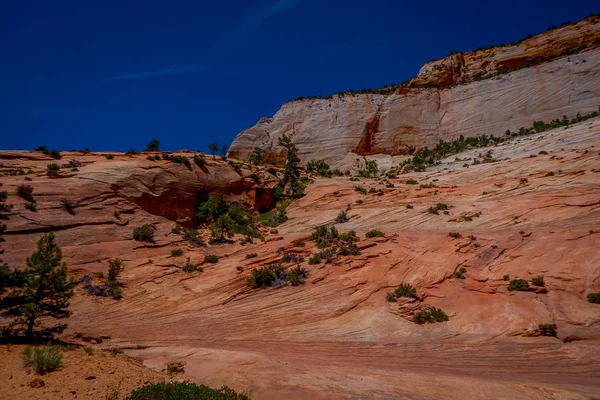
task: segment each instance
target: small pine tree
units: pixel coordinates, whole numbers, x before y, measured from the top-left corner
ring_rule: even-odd
[[[148,152],[158,152],[159,150],[159,140],[155,139],[152,139],[147,145],[145,150],[143,151]]]
[[[24,333],[27,339],[32,340],[34,336],[34,328],[42,317],[49,317],[57,319],[67,318],[70,314],[69,308],[69,300],[73,295],[74,279],[67,277],[67,268],[65,263],[61,262],[62,254],[60,247],[55,243],[55,237],[53,232],[42,236],[38,242],[37,249],[31,256],[26,259],[27,266],[23,271],[11,270],[7,293],[0,298],[0,315],[5,318],[14,319],[10,326],[16,334]],[[51,333],[59,333],[67,326],[63,324],[46,330]]]
[[[234,235],[233,231],[235,224],[233,220],[229,215],[225,214],[218,217],[215,221],[210,228],[214,243],[223,243],[226,241],[226,237],[230,238]]]
[[[279,185],[284,191],[289,182],[292,193],[295,192],[300,176],[299,163],[300,165],[300,159],[297,154],[298,150],[296,145],[292,141],[292,137],[284,134],[283,136],[278,139],[278,144],[286,149],[287,153],[287,158],[285,163],[283,176]]]
[[[208,147],[211,152],[213,156],[213,159],[216,159],[215,154],[219,149],[219,145],[218,142],[214,142],[210,144],[209,143]]]

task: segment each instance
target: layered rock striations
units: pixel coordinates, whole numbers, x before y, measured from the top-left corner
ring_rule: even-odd
[[[261,148],[276,161],[282,161],[282,149],[277,146],[277,139],[285,134],[293,136],[303,163],[315,159],[326,159],[333,167],[346,168],[351,167],[357,157],[380,154],[392,156],[408,154],[415,148],[435,145],[440,139],[448,141],[463,136],[493,135],[501,136],[507,131],[530,126],[536,120],[548,121],[567,115],[570,119],[579,112],[583,114],[598,110],[600,101],[600,21],[594,17],[578,23],[547,32],[516,45],[457,54],[426,64],[407,88],[398,88],[392,95],[368,94],[334,96],[328,99],[316,99],[288,102],[271,118],[263,118],[254,126],[240,133],[231,146],[228,156],[246,160],[253,148]]]

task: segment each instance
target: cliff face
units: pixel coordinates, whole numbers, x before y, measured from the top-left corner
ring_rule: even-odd
[[[253,127],[240,133],[233,142],[228,156],[246,160],[253,148],[259,147],[277,161],[281,160],[282,150],[277,145],[277,139],[284,134],[292,135],[303,163],[315,159],[326,159],[333,167],[349,168],[357,156],[380,154],[393,156],[408,154],[409,148],[435,145],[440,139],[452,140],[462,135],[466,137],[484,134],[502,136],[507,129],[514,130],[531,125],[534,120],[549,120],[597,110],[600,104],[600,49],[595,45],[600,35],[600,22],[586,21],[548,32],[513,46],[453,55],[425,65],[411,84],[422,86],[417,88],[403,88],[388,96],[373,94],[335,96],[331,99],[302,100],[287,103],[271,118],[263,118]],[[507,68],[519,68],[521,63],[554,59],[508,73],[447,88],[438,88],[483,74],[488,76]],[[558,55],[581,50],[576,54],[553,59]]]

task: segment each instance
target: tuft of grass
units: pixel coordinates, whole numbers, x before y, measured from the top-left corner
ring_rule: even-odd
[[[74,205],[72,201],[68,199],[63,198],[60,200],[61,206],[64,210],[70,214],[74,214]]]
[[[82,349],[89,355],[93,355],[94,351],[92,347],[90,346],[86,346]]]
[[[394,294],[396,298],[404,297],[411,298],[416,298],[417,296],[416,290],[412,285],[402,283],[399,287],[394,290],[393,294]]]
[[[119,354],[123,354],[124,352],[124,350],[122,348],[114,347],[110,349],[110,351],[111,355],[115,356]]]
[[[40,348],[32,348],[31,346],[27,346],[24,351],[23,355],[24,365],[27,367],[31,367],[33,371],[41,375],[56,370],[61,367],[62,357],[59,346],[47,346]]]
[[[205,262],[212,263],[218,263],[219,259],[218,256],[214,255],[209,255],[205,256]]]
[[[465,279],[465,278],[464,274],[466,273],[466,269],[463,267],[461,267],[461,268],[454,272],[453,277],[459,279]]]
[[[180,234],[182,229],[182,226],[179,224],[175,224],[172,229],[171,232],[174,234]]]

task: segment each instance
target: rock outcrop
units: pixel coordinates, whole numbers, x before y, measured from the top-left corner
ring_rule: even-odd
[[[411,85],[421,87],[399,88],[392,95],[369,94],[334,96],[330,99],[317,99],[288,102],[271,118],[263,118],[253,127],[240,133],[233,142],[229,152],[230,157],[246,160],[254,147],[262,148],[275,161],[282,161],[282,149],[277,146],[277,140],[284,134],[291,135],[298,146],[301,160],[324,159],[334,167],[342,169],[351,168],[357,157],[375,155],[400,156],[408,154],[415,148],[434,145],[441,139],[448,141],[462,136],[492,135],[501,136],[507,131],[531,126],[534,120],[548,121],[567,115],[570,119],[579,112],[583,114],[598,110],[600,103],[600,20],[590,19],[539,35],[518,45],[458,54],[425,65]],[[517,71],[489,77],[510,68]],[[444,87],[463,80],[468,82],[452,87]],[[540,63],[524,68],[520,67],[536,61]],[[471,81],[475,76],[486,79]]]

